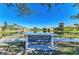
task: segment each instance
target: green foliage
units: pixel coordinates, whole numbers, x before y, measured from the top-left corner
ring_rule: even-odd
[[[48,28],[47,31],[50,32],[50,28]]]
[[[33,31],[35,34],[38,30],[37,27],[33,27]]]
[[[4,25],[2,28],[3,32],[5,30],[7,30],[8,26],[7,22],[5,20]]]
[[[45,27],[41,30],[44,32],[48,31],[47,30]]]

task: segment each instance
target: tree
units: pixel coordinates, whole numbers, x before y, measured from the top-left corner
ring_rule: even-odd
[[[16,7],[18,11],[18,15],[21,16],[19,15],[23,16],[26,15],[26,16],[31,14],[32,13],[31,9],[27,7],[27,3],[7,3],[6,6],[9,7]]]
[[[75,14],[70,16],[71,19],[74,19],[77,20],[75,19],[79,20],[79,12]],[[77,8],[79,11],[79,3],[74,3],[72,7]]]
[[[79,26],[79,24],[75,24],[73,25]]]
[[[79,8],[79,3],[74,3],[72,7],[74,7]]]
[[[8,25],[6,21],[4,22],[4,26],[6,26],[7,28]]]
[[[41,30],[44,32],[48,31],[47,30],[45,27]]]
[[[31,15],[36,12],[30,8],[29,7],[28,5],[31,3],[7,3],[6,6],[8,7],[13,7],[17,8],[18,12],[19,17],[20,16],[24,16]],[[47,7],[48,9],[48,13],[54,5],[55,6],[56,6],[64,4],[65,3],[37,3],[43,7]],[[44,8],[43,8],[44,10],[46,9]],[[11,9],[12,8],[10,8],[10,9]]]
[[[76,19],[79,20],[79,13],[76,14],[69,17],[72,19]]]
[[[33,32],[36,33],[37,32],[37,28],[35,27],[33,27]]]
[[[47,31],[50,32],[50,28],[48,28]]]
[[[13,26],[19,26],[15,23],[13,23]]]
[[[16,7],[18,11],[18,15],[23,16],[31,15],[36,12],[34,11],[30,8],[29,7],[28,5],[31,3],[6,3],[7,8],[8,7]],[[43,7],[47,7],[49,12],[54,5],[55,7],[61,5],[59,6],[64,5],[64,3],[37,3]],[[69,16],[70,18],[75,19],[79,19],[79,11],[77,14]],[[73,3],[71,6],[71,7],[79,9],[79,3]],[[60,9],[59,7],[58,10]],[[10,8],[10,9],[11,9],[12,8]]]
[[[64,32],[63,33],[64,29],[64,23],[62,22],[60,23],[59,24],[59,30],[62,35]]]
[[[8,29],[8,25],[6,21],[4,23],[4,27],[3,25],[2,30],[7,30]]]

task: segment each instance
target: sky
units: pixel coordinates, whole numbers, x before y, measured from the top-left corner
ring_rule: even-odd
[[[17,16],[18,12],[17,8],[15,7],[7,7],[6,4],[0,4],[0,25],[3,25],[5,21],[9,24],[11,24],[15,23],[22,26],[32,28],[32,27],[36,27],[40,28],[45,27],[49,28],[50,27],[57,27],[58,26],[60,22],[64,22],[65,27],[66,26],[71,25],[75,23],[79,23],[79,20],[75,20],[70,18],[70,16],[75,14],[79,12],[79,11],[76,7],[72,7],[73,4],[72,3],[70,4],[67,3],[58,5],[57,6],[53,5],[52,6],[50,11],[49,11],[47,6],[42,6],[39,4],[34,4],[36,3],[32,4],[28,4],[28,8],[29,8],[34,11],[32,15],[29,15],[25,17],[21,16]]]

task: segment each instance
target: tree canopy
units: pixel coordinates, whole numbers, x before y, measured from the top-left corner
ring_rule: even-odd
[[[20,16],[24,16],[31,15],[35,12],[29,8],[28,5],[28,4],[32,4],[30,3],[7,3],[6,6],[9,7],[17,7],[18,11],[19,11],[18,14]],[[66,3],[37,3],[43,7],[45,6],[46,8],[47,6],[49,13],[54,4],[54,6],[56,6],[60,5],[64,5]],[[69,16],[71,19],[79,19],[79,13]],[[75,8],[79,9],[79,3],[74,3],[71,5],[74,9]],[[60,9],[59,7],[58,9]]]

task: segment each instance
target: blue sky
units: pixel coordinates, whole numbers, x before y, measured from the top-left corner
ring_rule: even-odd
[[[0,4],[0,25],[4,25],[3,24],[6,20],[8,24],[10,24],[14,23],[18,24],[22,26],[29,27],[29,28],[32,27],[30,28],[35,27],[41,28],[39,27],[43,28],[41,27],[57,27],[60,22],[64,22],[65,24],[65,26],[74,24],[75,23],[79,23],[79,20],[70,19],[69,15],[70,16],[76,14],[78,11],[79,13],[79,10],[76,8],[71,6],[74,4],[70,4],[64,3],[66,4],[62,4],[55,6],[56,5],[52,5],[52,7],[50,11],[47,10],[49,9],[45,6],[42,7],[40,4],[29,4],[28,7],[35,12],[31,15],[25,17],[19,16],[17,16],[18,12],[17,13],[17,8],[15,7],[8,8],[5,4]]]

